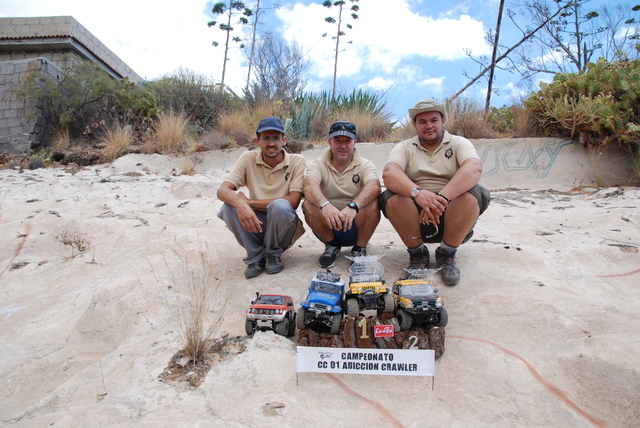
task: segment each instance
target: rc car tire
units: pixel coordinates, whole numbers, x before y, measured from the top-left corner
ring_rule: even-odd
[[[250,336],[251,335],[255,332],[255,325],[253,321],[247,319],[245,323],[245,330],[246,334]]]
[[[439,322],[435,324],[436,326],[440,327],[444,327],[447,325],[448,321],[448,314],[446,309],[441,307],[440,318]]]
[[[393,295],[390,293],[386,293],[383,295],[384,307],[382,311],[378,310],[378,315],[380,315],[383,313],[391,313],[394,311],[395,307],[395,303]]]
[[[337,313],[333,315],[332,319],[332,323],[330,332],[335,335],[339,334],[341,321],[342,319],[342,313]]]
[[[303,307],[299,307],[297,311],[296,322],[297,327],[300,331],[306,327],[305,322],[306,309]]]
[[[287,336],[289,337],[293,337],[295,335],[296,325],[296,315],[294,312],[294,317],[293,319],[289,321]]]
[[[276,329],[275,329],[277,334],[283,336],[287,336],[288,331],[289,327],[289,322],[285,317],[285,319],[281,321],[276,324]]]
[[[396,317],[402,331],[406,331],[410,329],[412,323],[412,319],[411,315],[404,310],[403,309],[399,309],[396,314]]]
[[[359,304],[357,298],[352,298],[347,300],[347,312],[348,316],[356,318],[358,318],[360,311]]]

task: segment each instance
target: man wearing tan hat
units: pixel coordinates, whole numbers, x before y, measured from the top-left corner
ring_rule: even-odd
[[[418,136],[398,143],[391,151],[383,172],[383,180],[387,189],[379,196],[380,207],[400,236],[410,255],[409,269],[427,268],[429,263],[429,252],[424,242],[441,242],[436,251],[436,260],[443,282],[448,285],[456,285],[460,279],[460,272],[455,259],[458,246],[470,239],[473,234],[473,228],[478,218],[488,207],[491,195],[487,189],[478,184],[482,174],[482,164],[473,144],[465,138],[449,134],[445,129],[447,116],[445,106],[434,100],[428,99],[418,102],[414,108],[408,111]]]
[[[360,157],[356,149],[356,127],[352,122],[334,122],[330,127],[328,142],[329,148],[323,155],[309,163],[304,181],[304,192],[305,200],[303,207],[306,222],[310,226],[314,233],[325,245],[325,249],[318,262],[321,268],[328,268],[333,266],[343,246],[352,246],[351,256],[367,256],[366,247],[380,220],[380,211],[378,207],[378,197],[380,193],[380,183],[375,165],[370,161]]]
[[[269,274],[277,274],[283,270],[282,253],[292,245],[305,231],[302,222],[295,213],[302,197],[304,173],[306,166],[305,158],[298,154],[290,154],[283,149],[287,142],[281,120],[275,117],[267,117],[260,121],[256,130],[257,136],[254,141],[259,150],[242,152],[232,171],[218,189],[216,197],[224,203],[218,215],[234,235],[237,241],[246,251],[247,255],[243,260],[247,265],[244,274],[247,279],[255,277],[265,271]],[[245,195],[239,188],[246,187],[249,195]]]

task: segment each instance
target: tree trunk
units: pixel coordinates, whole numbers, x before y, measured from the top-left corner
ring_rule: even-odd
[[[495,67],[498,44],[501,25],[501,20],[503,12],[504,0],[501,0],[500,3],[494,43],[488,84],[484,114],[485,122],[488,118],[492,90],[492,86],[494,78],[494,71]]]

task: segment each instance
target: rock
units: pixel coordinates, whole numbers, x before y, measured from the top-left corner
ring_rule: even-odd
[[[379,317],[373,316],[365,318],[361,317],[355,318],[346,316],[343,320],[339,334],[333,335],[323,330],[319,331],[314,330],[314,326],[309,326],[299,331],[298,346],[320,347],[353,348],[400,349],[434,349],[436,359],[443,355],[445,348],[445,328],[430,326],[418,326],[406,331],[401,331],[398,321],[393,314],[383,314]],[[375,338],[374,325],[394,325],[394,337]]]

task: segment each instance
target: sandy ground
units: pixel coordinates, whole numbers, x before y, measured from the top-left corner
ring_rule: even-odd
[[[154,155],[129,155],[111,164],[87,168],[73,175],[57,168],[28,171],[0,170],[0,425],[16,427],[158,427],[301,427],[339,426],[360,427],[634,427],[640,425],[640,288],[640,229],[640,189],[630,187],[584,188],[570,193],[548,181],[538,189],[493,187],[493,202],[476,227],[475,237],[458,251],[463,280],[455,287],[439,286],[449,313],[445,354],[437,360],[434,389],[430,378],[296,373],[296,341],[263,331],[246,340],[246,351],[217,361],[199,387],[161,382],[157,379],[178,349],[176,298],[186,294],[172,249],[194,261],[205,244],[221,278],[222,292],[229,295],[220,332],[244,337],[244,312],[257,291],[289,294],[297,305],[304,297],[322,247],[309,231],[284,255],[285,272],[244,279],[243,251],[216,215],[220,205],[215,192],[238,153],[232,151],[204,154],[193,175],[171,175],[187,160]],[[369,246],[369,254],[382,254],[387,282],[399,278],[409,257],[390,224],[384,217]],[[81,253],[60,242],[64,236],[80,238],[87,249]],[[346,274],[350,262],[343,257],[333,271]]]

